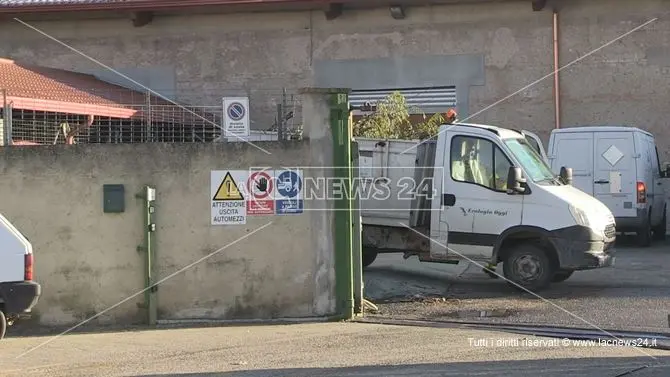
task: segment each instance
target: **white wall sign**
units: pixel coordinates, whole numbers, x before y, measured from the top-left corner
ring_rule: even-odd
[[[223,108],[224,136],[229,137],[236,135],[242,137],[248,137],[250,134],[249,101],[249,97],[223,97]]]
[[[210,197],[211,199],[211,225],[239,225],[246,224],[247,216],[246,205],[247,194],[245,188],[249,173],[248,170],[223,170],[219,171],[211,171]]]

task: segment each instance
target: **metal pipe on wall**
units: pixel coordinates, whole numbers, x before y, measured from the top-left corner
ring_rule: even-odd
[[[554,60],[554,94],[555,116],[555,128],[558,129],[560,128],[560,101],[559,78],[559,53],[558,30],[558,14],[555,9],[553,12],[553,38]]]

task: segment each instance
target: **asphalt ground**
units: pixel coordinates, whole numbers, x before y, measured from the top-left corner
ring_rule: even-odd
[[[567,281],[554,284],[548,290],[540,292],[541,299],[530,294],[513,289],[501,279],[491,279],[475,264],[455,265],[422,263],[414,258],[404,260],[401,254],[381,254],[374,263],[364,271],[365,297],[379,307],[379,313],[369,313],[368,318],[418,319],[436,321],[462,321],[484,323],[506,323],[565,326],[583,328],[599,328],[670,333],[670,242],[658,242],[647,248],[636,247],[628,237],[620,237],[617,247],[616,263],[614,267],[575,272]]]
[[[550,377],[567,376],[612,377],[618,376],[645,377],[670,375],[670,352],[619,346],[586,346],[543,338],[490,331],[427,327],[417,327],[354,323],[321,323],[277,326],[247,326],[115,331],[71,334],[56,338],[45,336],[13,336],[0,341],[0,375],[4,377],[74,377],[93,376],[156,377],[160,376],[247,377],[287,376],[294,377],[342,376],[481,376]],[[27,354],[23,353],[45,342],[49,342]]]

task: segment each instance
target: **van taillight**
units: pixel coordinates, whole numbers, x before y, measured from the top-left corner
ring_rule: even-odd
[[[646,203],[646,187],[644,183],[642,182],[637,182],[637,203]]]
[[[31,253],[29,254],[25,254],[25,261],[24,280],[27,281],[31,281],[33,278],[33,254]]]

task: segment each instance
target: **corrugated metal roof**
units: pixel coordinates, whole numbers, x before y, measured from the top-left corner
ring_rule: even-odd
[[[367,102],[374,105],[396,91],[400,92],[405,98],[407,104],[409,113],[430,112],[444,112],[457,105],[456,88],[452,86],[453,87],[417,89],[400,89],[378,90],[353,90],[349,97],[350,105],[355,106],[360,106]]]

